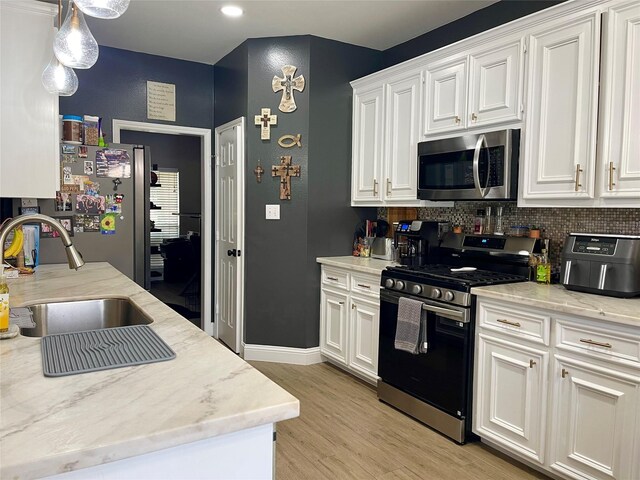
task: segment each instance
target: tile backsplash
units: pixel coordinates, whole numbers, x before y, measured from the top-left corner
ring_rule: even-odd
[[[567,234],[573,232],[603,233],[640,235],[640,208],[518,208],[515,202],[456,202],[455,207],[451,208],[417,208],[418,218],[425,220],[447,220],[453,225],[462,225],[464,233],[472,233],[477,210],[491,205],[494,216],[497,206],[503,206],[503,223],[504,229],[507,233],[511,226],[537,226],[543,230],[543,236],[550,239],[550,257],[553,269],[557,271],[560,265],[562,248]],[[377,213],[380,218],[387,218],[387,208],[380,208]]]

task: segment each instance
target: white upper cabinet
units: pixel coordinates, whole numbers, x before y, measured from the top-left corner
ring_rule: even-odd
[[[467,63],[467,57],[464,58],[428,66],[426,70],[426,81],[425,136],[446,132],[452,132],[466,129]]]
[[[4,1],[0,2],[0,59],[0,82],[2,86],[0,93],[0,197],[54,198],[59,186],[59,155],[58,96],[47,93],[41,82],[41,75],[53,55],[52,47],[55,31],[53,25],[56,9],[53,5],[36,1]]]
[[[522,172],[520,190],[524,199],[592,199],[594,194],[595,153],[600,14],[595,12],[529,35],[529,64],[524,137]]]
[[[522,55],[523,47],[521,39],[505,46],[470,55],[469,59],[470,77],[468,111],[468,127],[477,127],[512,121],[519,121],[521,117],[521,107],[520,97],[522,78]]]
[[[640,188],[640,2],[635,0],[610,8],[605,14],[603,29],[604,48],[601,75],[601,95],[599,131],[598,169],[596,174],[597,184],[597,193],[607,202],[625,203],[631,207],[639,206]]]
[[[418,71],[389,81],[386,85],[386,99],[385,148],[384,163],[386,172],[384,189],[384,196],[388,204],[400,202],[404,205],[414,204],[419,205],[417,198],[417,145],[420,140],[420,112],[422,84],[422,73]]]
[[[353,105],[352,174],[352,202],[355,206],[360,203],[373,204],[382,204],[381,184],[382,180],[383,140],[383,85],[377,85],[370,88],[364,88],[360,90],[354,90]]]
[[[522,56],[523,44],[520,38],[508,43],[500,42],[490,47],[474,48],[469,55],[452,59],[446,59],[427,66],[426,75],[425,137],[449,134],[468,129],[480,128],[498,124],[521,122]]]

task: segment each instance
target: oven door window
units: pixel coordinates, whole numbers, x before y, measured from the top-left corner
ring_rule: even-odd
[[[470,389],[472,345],[473,336],[471,323],[461,323],[434,313],[423,311],[422,318],[422,327],[426,324],[428,345],[426,353],[413,354],[395,349],[394,344],[397,321],[398,305],[387,301],[381,301],[378,374],[387,383],[440,409],[458,418],[467,416],[467,400]]]
[[[459,151],[419,155],[419,190],[456,190],[475,189],[474,170],[474,149]],[[481,149],[478,160],[478,179],[480,188],[500,186],[504,185],[504,146],[495,146]]]

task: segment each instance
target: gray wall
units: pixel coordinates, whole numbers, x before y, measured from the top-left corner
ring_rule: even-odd
[[[201,213],[201,141],[199,137],[183,135],[173,135],[131,131],[122,131],[121,140],[122,144],[133,144],[149,146],[151,164],[157,164],[159,168],[173,168],[179,170],[180,188],[180,213]],[[180,234],[185,235],[190,231],[200,232],[200,221],[196,218],[182,216],[180,224]]]
[[[243,115],[247,117],[246,207],[245,218],[246,306],[245,339],[247,343],[305,348],[317,346],[319,333],[319,267],[315,261],[317,256],[350,255],[353,230],[362,217],[375,218],[375,209],[354,209],[350,207],[351,110],[351,88],[348,82],[379,69],[382,55],[377,51],[308,36],[250,39],[215,65],[216,86],[215,111],[216,126]],[[278,107],[281,94],[273,94],[271,80],[285,64],[295,65],[306,80],[305,91],[295,94],[298,109],[291,113],[279,112]],[[292,178],[292,200],[279,200],[279,179],[269,176],[269,167],[278,163],[280,155],[292,155],[294,164],[301,165],[301,178]],[[253,125],[253,116],[268,106],[278,117],[278,126],[272,127],[271,141],[260,141],[259,127]],[[283,149],[276,143],[281,134],[302,134],[302,148]],[[280,204],[281,221],[267,221],[264,217],[266,204]],[[253,172],[259,157],[267,173],[261,184],[257,183]]]
[[[445,46],[530,14],[551,7],[566,0],[503,0],[462,18],[384,51],[384,62],[386,66],[391,66]]]

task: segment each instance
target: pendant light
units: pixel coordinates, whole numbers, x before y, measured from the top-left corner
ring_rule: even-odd
[[[52,58],[42,74],[42,82],[47,92],[61,96],[70,96],[74,94],[78,87],[78,79],[73,69],[60,63],[55,54],[52,54]],[[61,0],[58,1],[58,28],[60,28],[62,18],[61,17],[62,7]]]
[[[130,0],[74,0],[79,9],[87,15],[97,18],[104,19],[112,19],[117,18],[125,12],[129,6]]]
[[[54,51],[56,56],[60,62],[69,67],[83,69],[87,69],[94,65],[98,57],[98,45],[88,28],[82,13],[77,7],[72,0],[70,0],[66,20],[56,35],[54,41]]]

